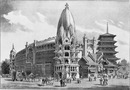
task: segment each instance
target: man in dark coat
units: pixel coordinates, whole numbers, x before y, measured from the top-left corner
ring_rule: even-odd
[[[17,80],[16,79],[16,71],[14,69],[12,73],[13,75],[13,81]]]

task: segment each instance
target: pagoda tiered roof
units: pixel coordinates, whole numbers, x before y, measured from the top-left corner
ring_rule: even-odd
[[[109,57],[111,58],[108,58],[108,60],[119,60],[121,58],[114,57],[116,58],[113,57],[114,58]]]
[[[101,37],[115,37],[116,35],[108,33],[104,33],[106,34],[101,34],[98,39],[99,41]]]
[[[100,47],[118,47],[115,45],[99,45],[101,46],[97,46]]]
[[[115,47],[116,48],[118,46],[114,45],[100,45],[96,48],[103,47]]]
[[[119,53],[116,51],[101,51],[104,53]]]
[[[108,64],[103,66],[107,67],[118,67],[118,66],[112,63],[108,60],[107,59]]]
[[[118,41],[112,40],[101,40],[99,41],[98,41],[97,45],[99,45],[99,43],[108,42],[116,43]]]

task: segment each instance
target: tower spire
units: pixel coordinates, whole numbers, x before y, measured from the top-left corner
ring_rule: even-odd
[[[107,32],[106,32],[108,35],[108,21],[107,24]]]
[[[12,45],[12,49],[14,49],[14,42]]]

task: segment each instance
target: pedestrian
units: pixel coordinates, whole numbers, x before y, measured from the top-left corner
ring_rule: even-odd
[[[82,82],[81,81],[78,77],[77,82],[78,84]]]
[[[103,78],[101,76],[100,81],[100,85],[103,85]]]
[[[42,79],[42,85],[46,84],[45,83],[45,79],[43,77]]]
[[[93,78],[89,77],[89,81],[92,81],[92,79]]]
[[[60,82],[61,88],[63,86],[63,82],[61,78],[60,80]]]
[[[13,81],[17,80],[16,79],[16,71],[14,69],[13,74]]]
[[[108,83],[108,79],[106,74],[105,73],[103,80],[103,85],[107,85]]]
[[[63,79],[62,81],[62,85],[64,88],[65,84],[65,79]]]
[[[94,78],[94,81],[96,81],[96,75]]]

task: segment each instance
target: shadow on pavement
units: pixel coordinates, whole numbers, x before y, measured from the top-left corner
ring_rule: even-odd
[[[95,84],[93,85],[98,85],[98,86],[102,84]]]
[[[123,86],[119,85],[121,86],[117,85],[112,85],[108,87],[106,86],[98,87],[94,87],[90,88],[90,89],[95,90],[130,90],[130,87],[128,86]],[[89,89],[88,89],[88,90],[89,90]]]
[[[62,87],[60,85],[56,85],[53,87]]]
[[[12,79],[8,78],[6,79],[4,80],[6,81],[14,81]]]

